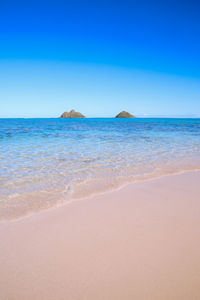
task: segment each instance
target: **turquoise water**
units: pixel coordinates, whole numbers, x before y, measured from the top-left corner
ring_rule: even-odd
[[[141,119],[99,119],[0,119],[0,219],[19,217],[32,212],[58,205],[94,194],[117,188],[127,183],[173,173],[189,170],[200,169],[200,119]]]

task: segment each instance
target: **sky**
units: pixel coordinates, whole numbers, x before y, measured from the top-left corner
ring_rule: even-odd
[[[200,1],[150,1],[131,1],[127,0],[121,1],[59,1],[31,1],[11,1],[7,0],[0,3],[0,117],[58,117],[65,111],[73,109],[77,110],[89,117],[113,117],[122,110],[126,110],[138,116],[200,117]]]

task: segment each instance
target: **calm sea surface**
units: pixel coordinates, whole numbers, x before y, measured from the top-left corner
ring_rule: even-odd
[[[79,198],[117,188],[126,183],[183,171],[200,169],[200,119],[103,119],[0,119],[0,219],[10,219],[47,208],[69,202]]]

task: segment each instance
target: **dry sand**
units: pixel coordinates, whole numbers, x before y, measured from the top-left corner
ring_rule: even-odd
[[[93,300],[97,299],[120,300],[128,299],[145,300],[196,300],[200,299],[200,172],[193,172],[180,175],[173,175],[145,182],[128,185],[120,190],[73,203],[59,208],[36,214],[20,220],[0,223],[0,300],[29,300],[68,299]]]

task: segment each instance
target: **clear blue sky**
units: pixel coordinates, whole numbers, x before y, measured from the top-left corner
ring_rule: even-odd
[[[140,116],[200,116],[200,1],[194,1],[108,1],[41,1],[7,1],[0,1],[0,117],[57,117],[64,111],[68,111],[73,108],[80,111],[90,117],[113,116],[123,109]]]

